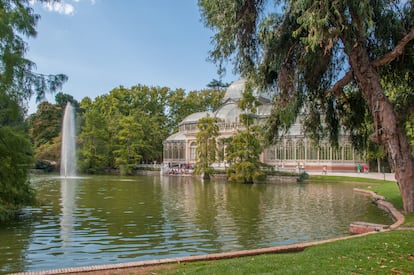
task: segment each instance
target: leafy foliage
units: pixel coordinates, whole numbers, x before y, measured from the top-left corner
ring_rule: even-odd
[[[238,132],[231,140],[231,142],[227,149],[227,161],[232,164],[227,170],[228,180],[234,182],[251,183],[264,181],[266,174],[261,168],[262,165],[259,160],[259,157],[263,150],[258,138],[257,126],[252,132],[247,130]]]
[[[212,175],[214,171],[210,165],[215,162],[218,156],[217,141],[216,139],[219,134],[219,128],[217,124],[217,119],[212,117],[207,116],[199,120],[197,125],[198,129],[196,136],[196,143],[197,159],[194,173],[199,174],[204,174],[204,176],[208,178],[211,173]]]
[[[31,115],[29,119],[30,135],[33,141],[35,148],[37,148],[44,144],[51,142],[52,140],[60,134],[62,125],[62,109],[58,106],[52,104],[48,102],[43,102],[38,105],[37,112]]]
[[[192,91],[187,94],[183,89],[172,90],[166,87],[149,87],[142,85],[137,85],[128,89],[121,86],[112,90],[109,94],[99,96],[93,101],[89,98],[85,98],[81,101],[80,108],[82,112],[82,125],[79,137],[80,148],[79,157],[79,166],[81,171],[89,173],[101,173],[111,169],[123,168],[123,172],[131,173],[138,163],[162,162],[162,143],[182,119],[194,112],[212,110],[218,106],[223,95],[224,91],[212,90]]]
[[[258,87],[271,89],[275,92],[274,107],[266,128],[266,137],[269,143],[275,142],[292,124],[300,113],[306,133],[318,142],[323,139],[329,139],[333,145],[338,145],[338,137],[341,130],[341,123],[347,123],[348,130],[353,136],[355,141],[363,142],[367,135],[367,130],[373,130],[368,134],[371,141],[382,146],[397,177],[407,213],[414,212],[414,159],[407,137],[406,130],[410,128],[412,116],[410,108],[405,103],[412,93],[403,91],[402,87],[410,87],[413,73],[413,60],[414,22],[413,1],[371,1],[367,0],[353,1],[332,1],[328,0],[316,1],[276,1],[274,6],[268,5],[266,1],[254,0],[233,1],[229,0],[217,1],[198,0],[205,24],[216,32],[213,39],[213,49],[210,53],[212,60],[221,64],[226,60],[232,60],[236,71],[254,82]],[[352,122],[350,117],[343,116],[358,114],[365,119],[365,113],[361,110],[368,110],[373,124],[371,129],[360,124]],[[407,116],[397,112],[399,104],[406,105],[409,111]],[[355,87],[360,99],[354,94],[350,94],[344,89],[348,85]],[[394,102],[388,99],[394,94]]]
[[[61,149],[61,137],[62,121],[66,104],[70,102],[76,111],[76,117],[80,117],[79,103],[71,95],[62,93],[61,92],[56,94],[55,98],[56,104],[52,104],[46,101],[42,102],[38,105],[36,113],[33,114],[28,117],[27,121],[29,129],[29,134],[33,142],[35,153],[35,158],[37,162],[48,162],[58,164],[53,168],[58,168],[60,163]]]
[[[27,172],[33,162],[32,157],[32,150],[23,119],[24,109],[23,107],[29,98],[35,95],[38,100],[43,98],[45,93],[57,91],[68,78],[64,75],[46,75],[34,73],[35,64],[24,57],[28,47],[24,39],[36,36],[35,28],[39,18],[30,7],[28,1],[12,0],[0,0],[0,119],[0,211],[0,220],[7,218],[18,208],[32,201],[33,197],[33,192],[27,181]]]
[[[34,200],[34,192],[28,180],[27,170],[31,167],[33,161],[31,144],[24,127],[22,111],[17,102],[11,99],[0,91],[0,182],[0,222],[11,217],[19,208],[33,202]]]
[[[38,100],[42,99],[47,92],[53,92],[59,89],[68,78],[64,75],[47,75],[37,74],[33,72],[35,64],[24,57],[28,46],[22,36],[31,37],[36,37],[36,25],[39,19],[39,15],[34,14],[27,1],[7,0],[0,0],[0,13],[2,19],[0,23],[0,89],[10,96],[16,97],[20,104],[34,95]]]
[[[372,60],[378,59],[392,50],[402,37],[413,26],[414,18],[411,1],[374,1],[316,1],[276,1],[274,6],[258,0],[232,1],[200,1],[199,2],[205,25],[215,31],[213,48],[210,53],[211,60],[220,64],[227,60],[232,60],[236,71],[253,79],[259,87],[273,87],[275,91],[274,106],[271,117],[268,122],[266,136],[270,142],[274,142],[291,126],[298,114],[302,112],[306,132],[317,141],[327,137],[335,144],[340,128],[340,123],[352,121],[351,116],[357,114],[362,116],[366,113],[360,109],[368,108],[360,94],[359,101],[349,100],[347,92],[341,93],[329,93],[330,89],[343,75],[348,68],[345,62],[349,52],[344,43],[349,40],[353,43],[359,39],[367,39],[362,42],[368,47]],[[404,114],[398,107],[404,102],[408,103],[412,93],[411,87],[413,71],[412,42],[405,50],[404,55],[393,62],[388,64],[379,71],[386,84],[399,89],[395,104],[398,114]],[[365,129],[348,124],[353,134],[366,135]],[[357,28],[365,29],[366,37],[358,37]],[[341,113],[341,108],[349,108],[347,112]],[[403,92],[402,85],[408,88]]]

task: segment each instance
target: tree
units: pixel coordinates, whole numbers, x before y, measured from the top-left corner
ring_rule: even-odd
[[[27,120],[30,136],[32,141],[35,154],[35,167],[39,169],[43,169],[50,172],[53,168],[57,168],[57,164],[60,163],[61,149],[61,139],[62,117],[62,112],[61,108],[46,101],[38,104],[37,112],[29,116]]]
[[[217,119],[209,116],[199,119],[197,126],[199,131],[197,132],[196,137],[196,150],[197,156],[195,168],[195,173],[203,175],[207,180],[214,171],[210,164],[215,163],[217,156],[217,145],[216,138],[219,133],[219,128],[217,124]]]
[[[52,104],[46,101],[41,102],[37,107],[37,111],[28,117],[27,121],[29,128],[29,134],[32,140],[34,146],[36,167],[38,163],[45,164],[43,163],[59,164],[61,157],[61,140],[62,120],[67,102],[70,102],[77,111],[79,110],[79,103],[70,95],[59,92],[55,97],[56,104]],[[74,124],[78,127],[78,121]],[[47,168],[50,169],[49,165]]]
[[[220,80],[213,79],[210,83],[207,84],[207,87],[212,89],[219,90],[223,90],[227,88],[230,84],[228,83],[224,83]]]
[[[80,105],[83,115],[80,137],[80,159],[79,166],[82,171],[93,173],[103,172],[107,169],[115,169],[121,166],[126,169],[121,172],[131,173],[134,166],[142,161],[148,162],[161,161],[162,157],[162,142],[168,135],[170,130],[167,116],[165,115],[169,89],[137,85],[129,89],[121,86],[112,90],[109,94],[97,97],[94,102],[88,98],[83,99]]]
[[[381,80],[391,76],[387,83],[397,84],[392,74],[399,72],[413,74],[414,9],[412,1],[359,0],[355,1],[274,1],[282,6],[269,6],[265,0],[247,0],[241,1],[223,0],[198,0],[206,26],[216,29],[214,49],[210,52],[212,59],[220,63],[224,60],[234,58],[236,71],[253,80],[260,87],[276,87],[274,110],[268,124],[269,139],[276,139],[280,134],[280,130],[289,127],[300,112],[305,112],[308,128],[317,136],[324,137],[324,133],[335,143],[340,129],[341,108],[345,107],[355,110],[362,107],[360,103],[367,105],[375,127],[370,139],[384,148],[395,173],[402,196],[405,211],[409,213],[414,212],[414,161],[410,146],[405,134],[403,125],[395,109],[386,95]],[[348,104],[348,94],[344,88],[351,84],[357,85],[362,101],[355,105]]]
[[[48,102],[44,101],[38,105],[37,112],[31,115],[28,120],[29,124],[29,133],[33,141],[35,149],[44,144],[52,142],[53,138],[57,137],[61,133],[62,119],[62,109],[59,107]]]
[[[239,108],[245,111],[244,113],[240,115],[240,120],[246,129],[239,131],[236,135],[231,138],[231,142],[228,151],[227,159],[231,164],[227,172],[230,181],[249,183],[253,183],[263,181],[266,176],[265,172],[260,168],[264,165],[259,161],[260,155],[263,151],[263,147],[259,138],[261,129],[261,125],[255,125],[254,118],[257,106],[261,104],[253,94],[252,86],[248,84],[243,93],[243,98],[238,103]]]
[[[229,181],[245,183],[254,183],[264,181],[266,176],[265,172],[260,169],[262,165],[259,160],[259,155],[263,152],[263,148],[260,143],[257,137],[257,131],[259,128],[254,126],[255,131],[251,131],[244,130],[239,132],[234,136],[232,137],[231,142],[227,149],[227,161],[231,164],[227,171]]]
[[[28,1],[10,0],[0,0],[0,9],[2,20],[0,24],[0,90],[11,96],[15,97],[19,104],[22,105],[31,97],[35,95],[37,100],[43,99],[46,93],[50,92],[54,92],[60,89],[62,84],[67,80],[66,76],[61,74],[55,75],[47,75],[34,73],[33,70],[35,64],[24,57],[28,47],[21,35],[28,37],[36,37],[36,30],[35,28],[40,16],[35,14],[29,5]]]
[[[127,115],[129,116],[124,116],[120,119],[119,124],[120,127],[118,132],[115,137],[116,141],[116,149],[114,152],[116,157],[115,164],[120,167],[121,173],[123,175],[132,173],[134,167],[139,164],[142,159],[142,155],[140,154],[145,144],[143,143],[144,131],[142,130],[142,126],[138,117],[133,115]]]
[[[37,99],[42,99],[47,92],[53,92],[59,89],[67,77],[63,75],[49,75],[37,74],[33,72],[35,64],[24,57],[28,47],[23,37],[35,37],[36,33],[35,29],[39,16],[33,13],[28,1],[14,0],[0,0],[0,109],[0,159],[0,215],[2,219],[7,218],[20,207],[33,201],[33,192],[28,182],[28,170],[33,162],[32,151],[26,128],[24,124],[24,106],[29,98],[35,95]]]
[[[170,128],[174,128],[187,116],[191,114],[196,112],[200,112],[209,110],[211,111],[216,109],[220,106],[222,98],[224,97],[225,91],[223,90],[213,90],[207,89],[200,91],[191,91],[187,93],[182,89],[176,89],[175,91],[171,91],[168,100],[169,111],[168,112],[168,116],[170,119]]]
[[[79,104],[76,99],[74,99],[72,95],[67,94],[60,92],[55,95],[55,99],[56,105],[60,107],[62,111],[64,111],[68,102],[70,102],[72,106],[75,110],[79,108]]]
[[[82,100],[80,106],[85,111],[83,115],[84,124],[82,127],[79,137],[80,148],[79,151],[79,161],[78,166],[81,171],[94,174],[104,172],[107,167],[108,169],[109,163],[108,156],[110,148],[108,148],[108,144],[109,134],[107,128],[106,122],[101,109],[98,107],[99,97],[94,105],[88,97],[87,99]]]
[[[11,99],[11,98],[0,92],[0,222],[9,218],[20,208],[34,201],[34,192],[28,181],[28,175],[27,171],[33,162],[33,158],[31,144],[24,126],[22,110],[19,106],[17,101]]]

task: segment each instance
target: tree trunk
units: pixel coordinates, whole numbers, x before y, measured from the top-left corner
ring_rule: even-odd
[[[370,137],[373,141],[383,146],[388,155],[389,161],[395,173],[397,181],[402,197],[405,212],[410,213],[414,212],[414,160],[411,152],[411,148],[401,126],[398,122],[396,114],[390,102],[386,96],[380,84],[380,78],[374,67],[370,62],[367,50],[360,44],[353,47],[349,55],[349,61],[355,77],[368,105],[374,121],[375,127],[375,133]]]

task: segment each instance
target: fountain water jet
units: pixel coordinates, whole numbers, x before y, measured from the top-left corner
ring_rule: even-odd
[[[60,169],[60,175],[64,177],[76,177],[76,157],[75,134],[75,127],[74,110],[71,104],[68,102],[66,106],[63,119],[62,132],[61,160]]]

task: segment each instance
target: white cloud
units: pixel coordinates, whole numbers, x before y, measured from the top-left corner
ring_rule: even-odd
[[[61,14],[67,15],[71,15],[74,14],[75,9],[73,5],[63,2],[65,1],[61,1],[59,2],[45,2],[43,5],[43,7],[47,9],[49,11],[57,12]]]
[[[67,15],[73,15],[75,12],[75,8],[74,4],[78,4],[82,1],[85,1],[83,0],[70,0],[73,3],[68,3],[69,0],[61,0],[59,1],[51,1],[45,2],[42,4],[43,8],[51,12],[56,12],[60,14]],[[29,4],[31,5],[35,5],[36,3],[40,3],[36,0],[29,0]],[[89,1],[91,5],[95,5],[97,1],[98,0],[89,0]]]

